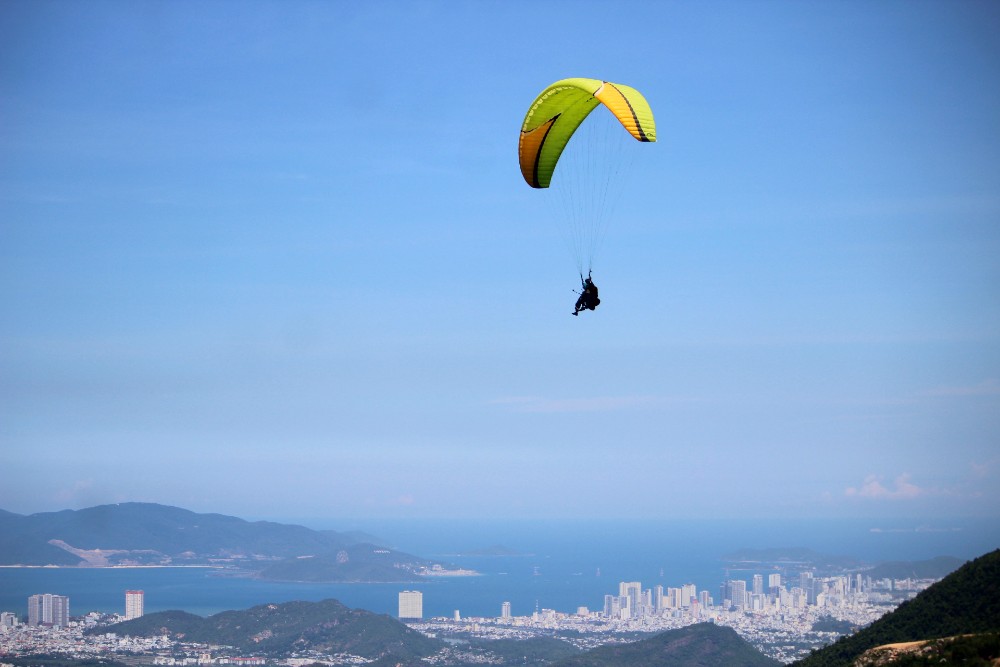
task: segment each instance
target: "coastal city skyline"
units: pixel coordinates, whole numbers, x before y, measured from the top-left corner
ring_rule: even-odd
[[[832,640],[830,632],[816,632],[816,624],[825,618],[852,628],[867,625],[937,580],[874,578],[861,572],[821,577],[807,569],[788,577],[774,571],[726,580],[720,586],[721,601],[717,603],[707,590],[698,590],[694,584],[644,587],[639,581],[621,581],[616,594],[606,594],[601,611],[579,606],[574,613],[538,607],[528,615],[516,615],[509,601],[502,602],[495,617],[463,617],[457,608],[452,616],[423,619],[423,592],[407,589],[398,593],[399,619],[432,638],[457,633],[488,639],[528,639],[539,632],[568,631],[579,634],[578,647],[586,650],[613,641],[614,633],[659,632],[701,622],[730,626],[765,654],[787,663]],[[0,651],[50,651],[72,653],[130,651],[167,652],[174,642],[161,638],[147,639],[98,636],[87,641],[78,631],[98,624],[142,617],[143,591],[124,590],[124,613],[107,616],[91,612],[73,619],[69,618],[69,597],[50,594],[31,595],[28,599],[29,614],[24,629],[16,612],[0,612]],[[243,664],[263,664],[258,657],[229,657]]]
[[[825,606],[829,595],[836,602],[846,595],[875,593],[879,591],[922,590],[923,586],[911,586],[911,579],[896,580],[886,577],[875,579],[860,572],[847,575],[816,576],[813,570],[804,570],[798,573],[798,585],[789,589],[781,573],[767,573],[768,588],[764,589],[764,574],[753,574],[749,580],[740,578],[726,579],[720,585],[721,607],[727,610],[740,611],[746,609],[761,611],[769,604],[776,610],[786,607]],[[623,582],[619,582],[618,595],[605,594],[603,610],[596,613],[610,620],[628,620],[692,609],[695,616],[702,610],[716,607],[716,602],[707,589],[699,590],[694,583],[676,587],[666,587],[660,584],[644,589],[641,582]],[[50,593],[28,596],[26,620],[29,625],[67,626],[69,619],[69,597]],[[398,593],[398,619],[403,620],[423,620],[423,591],[406,589]],[[144,590],[125,590],[122,616],[126,621],[144,616]],[[498,617],[502,619],[514,618],[513,607],[508,599],[500,603]],[[0,625],[11,626],[20,618],[16,612],[5,611]],[[576,615],[589,616],[592,612],[585,606],[578,606]],[[532,614],[536,621],[540,611],[536,608]]]
[[[797,585],[788,586],[780,573],[767,573],[768,586],[765,592],[763,574],[753,574],[750,580],[737,578],[724,580],[720,585],[720,597],[718,602],[707,589],[698,589],[694,583],[675,587],[666,587],[660,584],[644,589],[641,582],[620,582],[618,595],[605,594],[603,610],[592,610],[583,605],[577,607],[575,616],[615,621],[640,620],[667,614],[677,616],[685,613],[700,619],[703,612],[717,609],[724,611],[780,612],[782,608],[799,610],[808,607],[840,606],[844,602],[856,602],[860,596],[883,603],[891,599],[893,592],[906,591],[915,593],[926,588],[931,580],[880,578],[874,579],[859,572],[848,575],[816,576],[812,570],[798,572]],[[397,619],[408,621],[423,620],[423,592],[419,590],[407,590],[399,592]],[[536,607],[530,615],[516,614],[509,600],[500,602],[497,618],[502,620],[528,616],[535,621],[554,614],[566,617],[573,613]],[[461,609],[456,609],[451,619],[457,621],[461,618]],[[445,621],[449,617],[436,617]]]

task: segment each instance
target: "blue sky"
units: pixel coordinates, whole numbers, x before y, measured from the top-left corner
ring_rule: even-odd
[[[248,517],[468,517],[1000,517],[1000,41],[1000,7],[990,2],[5,2],[0,12],[0,507],[21,514],[137,499]],[[601,78],[638,87],[655,110],[659,141],[640,150],[594,271],[603,301],[597,312],[570,317],[577,271],[548,209],[520,177],[516,138],[527,106],[547,84],[570,75]]]

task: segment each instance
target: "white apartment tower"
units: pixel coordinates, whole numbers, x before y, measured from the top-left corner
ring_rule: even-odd
[[[693,601],[697,602],[697,589],[695,584],[683,584],[681,591],[681,606],[686,608],[690,606]]]
[[[511,603],[508,601],[504,601],[502,604],[501,617],[504,619],[511,619]]]
[[[629,617],[635,618],[639,616],[642,603],[642,590],[640,582],[620,582],[619,587],[619,597],[628,598]]]
[[[746,592],[746,582],[743,580],[732,580],[728,583],[729,591],[729,598],[733,607],[741,610],[745,608],[747,603]]]
[[[143,616],[144,610],[144,592],[141,590],[128,590],[125,594],[125,616],[126,620],[131,620]]]
[[[44,625],[56,627],[67,627],[69,622],[69,597],[50,594],[39,594],[28,597],[28,624],[34,626]]]
[[[399,593],[398,602],[398,607],[399,611],[398,616],[400,620],[421,620],[423,615],[422,606],[422,593],[418,591],[403,591]]]

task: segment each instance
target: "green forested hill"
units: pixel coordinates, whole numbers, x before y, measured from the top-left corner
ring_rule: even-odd
[[[720,626],[710,623],[701,623],[676,630],[668,631],[638,642],[602,647],[553,663],[552,667],[777,667],[782,664],[764,655],[743,639],[731,628]]]
[[[1000,632],[1000,550],[996,550],[968,563],[863,630],[841,639],[795,664],[800,667],[838,667],[849,666],[868,649],[886,644],[949,637],[972,633]]]
[[[228,611],[205,618],[182,612],[160,612],[92,631],[97,633],[112,632],[120,635],[137,636],[165,635],[188,642],[233,646],[259,654],[284,656],[292,652],[309,649],[332,653],[347,653],[373,659],[389,655],[401,658],[417,658],[432,654],[440,648],[440,642],[423,635],[390,617],[347,607],[338,601],[330,599],[320,602],[294,602],[262,605],[239,611]]]

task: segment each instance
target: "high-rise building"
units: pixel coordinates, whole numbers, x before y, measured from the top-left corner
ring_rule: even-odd
[[[807,604],[814,605],[816,592],[815,587],[816,581],[812,572],[808,571],[802,571],[799,576],[799,586],[806,596]]]
[[[640,582],[620,582],[619,587],[619,596],[628,598],[629,618],[639,618],[642,601],[642,591]]]
[[[43,604],[41,595],[33,595],[28,597],[28,626],[37,626],[43,624]]]
[[[136,619],[144,615],[144,592],[141,590],[128,590],[125,594],[125,616],[126,620]]]
[[[0,615],[0,631],[10,628],[16,627],[18,624],[18,620],[17,615],[11,612],[2,612]]]
[[[728,585],[729,591],[729,597],[732,606],[738,609],[744,609],[746,606],[746,582],[743,580],[731,580]]]
[[[683,584],[681,591],[681,607],[690,607],[692,601],[697,601],[697,592],[696,585],[692,583],[693,584]]]
[[[804,591],[808,591],[812,589],[813,585],[814,576],[812,572],[808,571],[802,571],[799,576],[799,587]]]
[[[511,619],[511,603],[508,601],[504,601],[502,604],[501,617],[504,619]]]
[[[756,595],[760,595],[764,593],[763,586],[763,575],[759,574],[754,574],[752,578],[752,593]]]
[[[607,618],[616,618],[619,612],[618,597],[611,595],[604,595],[604,616]]]
[[[69,622],[69,597],[50,594],[39,594],[28,597],[28,612],[29,626],[47,625],[57,627],[67,627]]]
[[[768,594],[772,600],[776,600],[780,599],[781,592],[783,591],[781,573],[773,573],[768,575]]]
[[[620,620],[626,620],[635,617],[631,603],[631,599],[627,596],[616,596],[618,613],[616,617]]]
[[[421,620],[423,615],[422,606],[422,593],[418,591],[401,591],[398,597],[398,607],[399,611],[398,616],[400,620]]]
[[[682,589],[672,587],[668,589],[666,597],[666,604],[668,608],[675,609],[680,608]]]
[[[62,627],[67,627],[69,624],[69,597],[66,596],[52,595],[52,622],[53,626]]]

